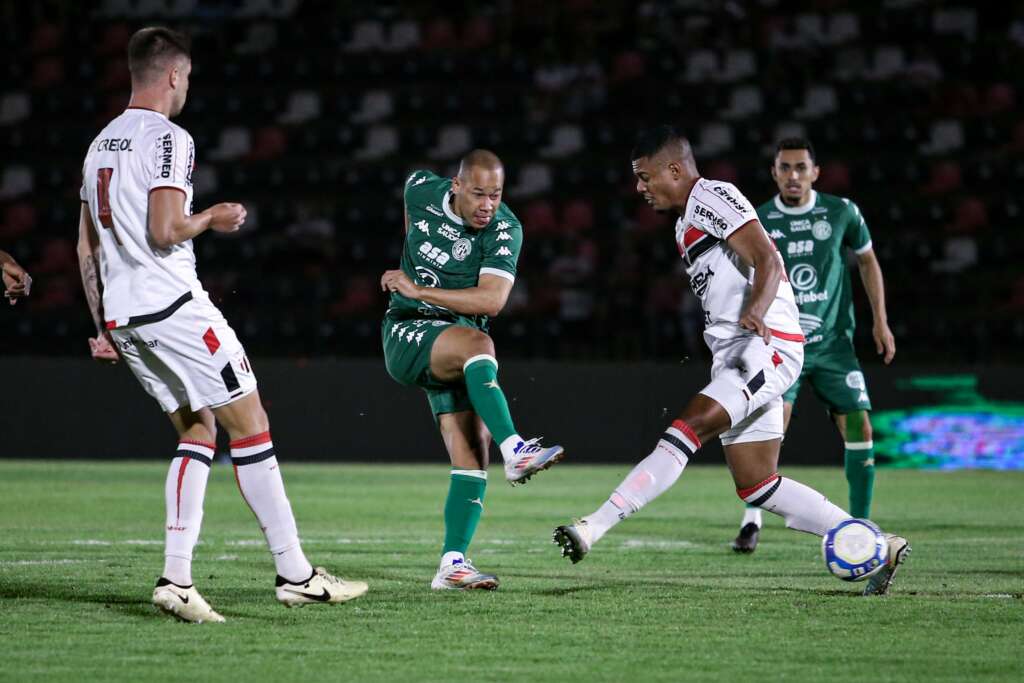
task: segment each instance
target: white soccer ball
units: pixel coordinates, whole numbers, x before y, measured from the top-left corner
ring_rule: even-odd
[[[864,519],[850,519],[842,522],[827,532],[822,541],[822,554],[827,567],[834,576],[845,581],[859,581],[867,578],[883,568],[888,560],[888,545],[880,529],[873,523]]]

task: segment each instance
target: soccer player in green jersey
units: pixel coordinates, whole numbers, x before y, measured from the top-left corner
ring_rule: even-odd
[[[507,480],[516,486],[562,459],[564,452],[561,446],[543,447],[537,439],[522,439],[513,425],[507,401],[498,381],[494,343],[488,334],[488,320],[503,309],[513,285],[523,239],[521,223],[501,199],[505,173],[500,159],[488,150],[474,150],[462,159],[456,178],[442,178],[428,171],[414,171],[405,184],[405,241],[399,269],[386,271],[381,278],[382,289],[391,292],[389,306],[381,328],[387,371],[398,383],[424,388],[452,464],[449,492],[444,511],[445,536],[440,567],[431,584],[432,589],[495,589],[499,584],[496,576],[480,572],[464,557],[483,510],[489,447],[492,437],[499,444]]]
[[[845,443],[845,471],[848,484],[851,515],[860,518],[869,518],[874,478],[874,460],[871,423],[868,414],[871,408],[866,383],[852,345],[855,324],[851,280],[845,259],[847,249],[853,250],[873,314],[873,335],[877,350],[887,365],[895,354],[895,341],[887,322],[883,277],[866,223],[857,205],[846,198],[817,192],[812,188],[819,175],[812,144],[803,138],[787,138],[778,143],[771,172],[780,193],[757,208],[757,215],[782,254],[799,310],[800,324],[806,340],[804,365],[800,376],[784,395],[784,424],[787,428],[802,380],[806,380],[828,408]],[[762,522],[760,509],[748,506],[732,549],[738,552],[754,552]]]

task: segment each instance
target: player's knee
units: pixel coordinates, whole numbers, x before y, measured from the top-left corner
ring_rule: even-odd
[[[846,415],[845,421],[845,433],[844,437],[847,442],[864,442],[872,440],[873,432],[869,417],[867,411],[857,411]]]
[[[467,335],[467,339],[463,347],[464,362],[470,358],[481,355],[495,356],[495,350],[493,341],[487,334],[477,330],[472,330],[471,334]]]

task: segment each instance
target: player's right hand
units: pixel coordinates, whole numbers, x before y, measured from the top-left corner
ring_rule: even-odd
[[[119,359],[119,355],[115,347],[111,341],[108,333],[103,333],[97,337],[88,339],[91,355],[94,360],[108,362],[112,364],[117,363]]]
[[[32,282],[32,279],[25,270],[16,263],[9,261],[2,264],[2,279],[4,287],[4,296],[7,297],[11,305],[15,305],[18,299],[29,296]]]
[[[225,233],[236,232],[244,222],[247,214],[245,207],[241,204],[237,203],[219,203],[205,210],[210,216],[210,221],[209,226],[212,230]]]

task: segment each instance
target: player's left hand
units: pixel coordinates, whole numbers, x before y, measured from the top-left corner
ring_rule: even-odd
[[[895,354],[895,344],[894,337],[887,323],[876,321],[873,327],[873,335],[876,346],[877,354],[882,355],[885,364],[890,364]]]
[[[397,292],[403,296],[414,299],[419,299],[419,288],[408,276],[405,272],[399,269],[385,271],[381,278],[381,285],[382,291]]]
[[[88,342],[89,344],[91,355],[94,360],[103,361],[113,364],[117,363],[119,359],[119,355],[114,345],[110,339],[108,333],[103,333],[94,338],[89,338]]]
[[[762,316],[750,311],[746,311],[741,316],[738,322],[740,327],[754,332],[763,339],[766,345],[770,344],[772,335],[770,329],[765,323]]]
[[[4,286],[4,296],[7,297],[11,305],[15,305],[18,299],[29,296],[32,282],[32,278],[28,274],[21,266],[11,260],[2,264],[2,278]]]

